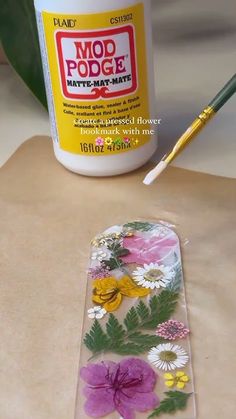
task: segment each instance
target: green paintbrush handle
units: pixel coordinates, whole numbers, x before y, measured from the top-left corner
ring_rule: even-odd
[[[209,106],[210,107],[216,112],[223,106],[236,91],[236,73],[223,88],[210,103]]]
[[[223,88],[210,103],[193,122],[191,125],[184,133],[180,138],[171,152],[166,156],[165,155],[164,161],[168,164],[172,162],[182,151],[190,141],[196,137],[196,136],[204,127],[217,112],[229,99],[236,91],[236,73]]]

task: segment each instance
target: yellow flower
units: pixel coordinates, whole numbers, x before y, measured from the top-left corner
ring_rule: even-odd
[[[189,376],[184,372],[182,371],[178,371],[175,375],[170,373],[165,373],[164,376],[165,380],[165,385],[170,388],[176,387],[179,389],[184,389],[186,385],[190,380]]]
[[[118,309],[122,301],[123,296],[132,297],[134,298],[147,296],[151,292],[147,289],[143,288],[137,286],[128,276],[125,276],[118,280],[113,277],[109,277],[101,279],[95,280],[93,283],[93,302],[103,306],[104,310],[105,308],[107,312],[112,312]]]
[[[111,137],[106,137],[105,140],[105,144],[108,145],[112,145],[113,143],[113,141]]]

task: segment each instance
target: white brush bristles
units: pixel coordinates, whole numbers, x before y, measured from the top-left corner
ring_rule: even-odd
[[[148,173],[143,182],[145,185],[149,185],[153,183],[156,178],[165,170],[168,164],[164,161],[162,160],[155,168]]]

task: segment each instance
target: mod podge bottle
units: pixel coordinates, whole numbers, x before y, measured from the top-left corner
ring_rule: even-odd
[[[56,157],[66,168],[80,174],[95,176],[115,175],[133,170],[142,165],[150,158],[157,148],[155,109],[154,76],[153,67],[150,0],[35,0],[36,13],[44,72],[54,149]]]

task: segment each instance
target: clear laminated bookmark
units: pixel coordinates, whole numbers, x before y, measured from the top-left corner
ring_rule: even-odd
[[[190,332],[188,324],[179,237],[171,228],[164,224],[136,221],[110,228],[95,237],[91,244],[91,253],[87,279],[88,283],[83,328],[75,419],[96,418],[123,419],[149,419],[157,417],[183,419],[196,419],[196,413],[193,377],[190,348]]]

